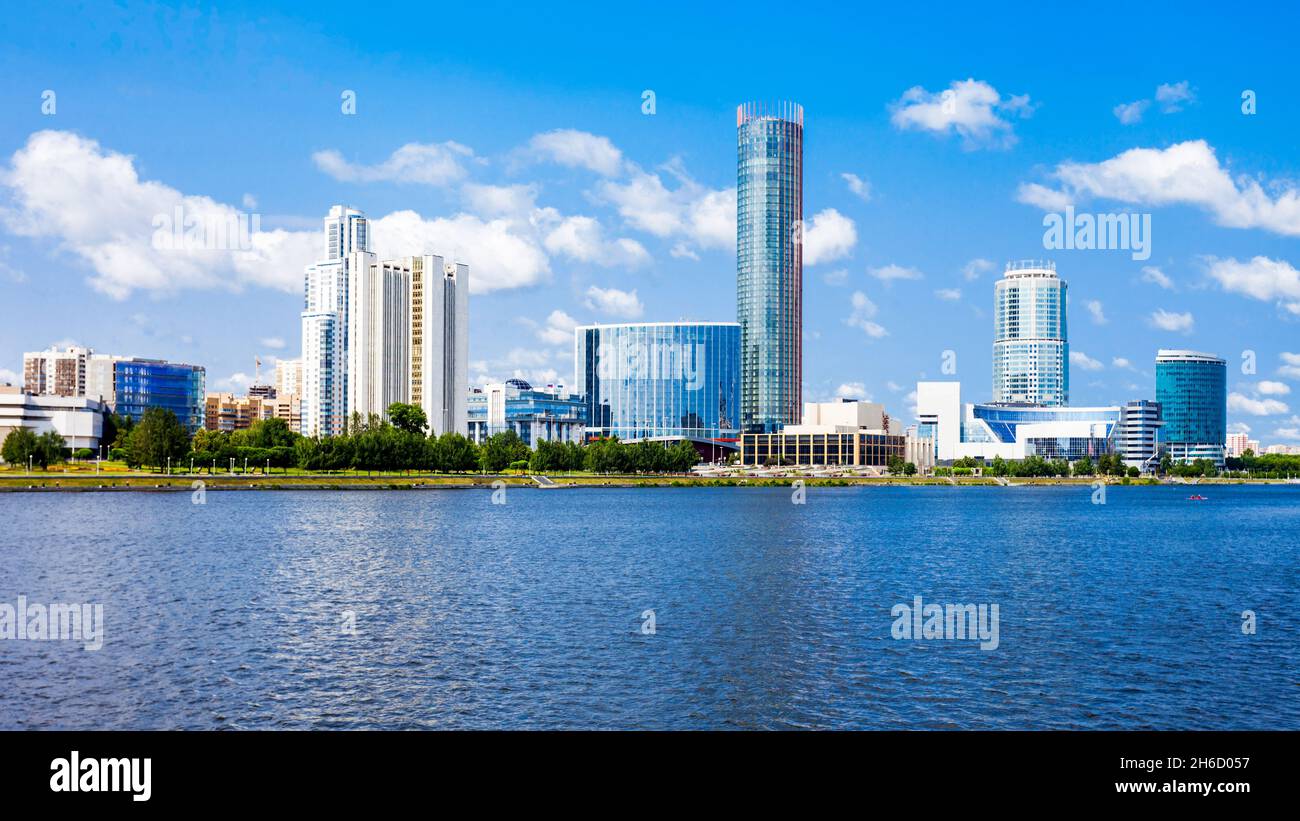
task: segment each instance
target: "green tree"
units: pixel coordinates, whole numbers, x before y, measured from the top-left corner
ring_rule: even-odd
[[[479,462],[484,471],[490,473],[498,473],[517,461],[527,461],[531,451],[512,428],[489,436],[479,451]]]
[[[699,463],[701,457],[694,445],[688,440],[682,439],[667,450],[666,468],[673,472],[686,473]]]
[[[914,462],[905,462],[903,473],[907,476],[915,476],[918,471],[917,467]],[[994,474],[998,476],[1002,474]]]
[[[1010,471],[1008,463],[999,455],[994,458],[990,466],[990,472],[993,476],[1000,477],[1007,476]]]
[[[1084,455],[1074,463],[1073,468],[1074,475],[1079,476],[1091,476],[1094,472],[1094,466],[1092,460],[1089,456]]]
[[[1159,472],[1163,475],[1168,475],[1172,469],[1173,463],[1171,455],[1166,451],[1161,453],[1159,461]]]
[[[161,470],[167,465],[169,459],[179,462],[189,450],[190,438],[186,430],[171,410],[152,406],[146,410],[142,418],[130,434],[127,451],[132,464],[154,466]]]
[[[387,412],[391,424],[398,430],[424,436],[428,426],[427,415],[421,406],[413,404],[399,403],[395,402],[388,407]]]
[[[38,438],[33,432],[25,428],[14,428],[6,437],[0,449],[0,454],[6,462],[12,465],[27,467],[30,456],[33,462],[38,462],[40,458],[37,452],[41,449]]]
[[[433,454],[432,465],[434,470],[449,472],[465,472],[477,470],[479,463],[479,448],[475,443],[460,433],[448,431],[435,440],[431,439]]]
[[[44,467],[63,461],[66,449],[66,441],[63,436],[52,430],[40,435],[38,439],[39,454],[37,458]]]
[[[905,460],[897,455],[890,455],[887,460],[887,472],[891,475],[899,475],[903,473],[905,469]]]

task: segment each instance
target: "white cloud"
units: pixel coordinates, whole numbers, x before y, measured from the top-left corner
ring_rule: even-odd
[[[1151,266],[1144,266],[1142,269],[1142,281],[1155,284],[1164,289],[1168,290],[1172,290],[1174,286],[1173,282],[1159,267]]]
[[[1278,374],[1284,376],[1300,379],[1300,353],[1285,352],[1281,352],[1280,357],[1284,364],[1278,368]]]
[[[915,268],[900,266],[896,264],[891,264],[886,266],[867,269],[870,275],[887,283],[894,280],[911,280],[923,278],[923,274]]]
[[[1108,323],[1108,319],[1105,315],[1102,303],[1097,300],[1090,300],[1086,305],[1088,311],[1094,324],[1103,325]]]
[[[1162,330],[1187,333],[1191,331],[1194,325],[1194,317],[1190,312],[1184,313],[1169,312],[1162,309],[1158,309],[1151,314],[1149,321],[1153,326]]]
[[[984,273],[994,270],[995,266],[993,262],[982,258],[975,258],[968,262],[963,268],[963,274],[966,280],[973,281],[977,279]]]
[[[556,309],[548,315],[545,325],[537,330],[537,336],[546,343],[554,345],[560,345],[571,344],[574,339],[574,330],[577,325],[577,321],[562,310]],[[538,352],[538,357],[526,360],[521,358],[507,364],[517,365],[522,364],[535,366],[545,361],[545,354]],[[516,349],[515,356],[524,358],[526,349]]]
[[[18,385],[22,385],[22,380],[16,372],[12,370],[4,368],[0,368],[0,384]]]
[[[1045,211],[1062,211],[1074,203],[1073,196],[1064,192],[1049,188],[1038,183],[1022,183],[1017,190],[1017,201],[1037,207]]]
[[[1150,101],[1145,99],[1130,103],[1117,105],[1113,110],[1114,115],[1117,117],[1121,124],[1127,125],[1136,123],[1140,121],[1145,111],[1150,106]]]
[[[538,192],[537,186],[532,184],[520,184],[504,186],[468,183],[461,187],[461,193],[471,211],[482,216],[512,216],[530,213],[534,209]]]
[[[841,399],[851,399],[865,401],[870,401],[871,398],[866,389],[864,384],[860,382],[851,382],[839,385],[835,392],[835,397]]]
[[[1237,228],[1257,228],[1288,236],[1300,236],[1300,191],[1291,183],[1262,184],[1259,180],[1244,176],[1234,179],[1219,162],[1212,147],[1202,139],[1175,144],[1165,149],[1133,148],[1101,163],[1062,162],[1051,174],[1062,186],[1059,191],[1036,184],[1021,184],[1018,200],[1049,210],[1058,210],[1082,198],[1093,197],[1150,207],[1177,205],[1193,205],[1209,212],[1221,226]]]
[[[593,193],[594,199],[614,205],[620,215],[630,226],[661,238],[681,238],[690,244],[678,244],[674,256],[684,256],[693,251],[692,245],[701,248],[734,248],[736,237],[736,188],[716,190],[706,188],[689,177],[677,162],[665,167],[678,183],[676,188],[669,189],[659,174],[646,172],[632,167],[625,182],[606,180],[600,182]]]
[[[1182,81],[1174,84],[1162,84],[1157,87],[1155,98],[1165,113],[1172,113],[1180,111],[1184,103],[1189,103],[1195,101],[1195,94],[1190,88],[1188,81]]]
[[[261,345],[267,348],[278,350],[283,349],[287,346],[285,340],[279,337],[265,337],[260,339]]]
[[[226,225],[244,215],[238,209],[203,196],[187,195],[160,182],[141,180],[131,156],[103,149],[99,143],[66,131],[42,131],[32,134],[0,173],[0,184],[9,190],[10,204],[0,214],[9,231],[25,237],[54,239],[60,248],[80,258],[93,270],[90,286],[115,299],[124,299],[136,290],[171,293],[186,289],[228,288],[235,291],[252,284],[293,292],[302,290],[302,268],[320,251],[321,233],[278,230],[251,233],[248,250],[174,249],[154,246],[155,218],[171,220],[179,207],[185,217],[204,225]]]
[[[1133,370],[1134,369],[1131,361],[1126,358],[1120,357],[1114,357],[1112,360],[1112,366],[1116,368]]]
[[[861,290],[853,293],[851,299],[852,311],[850,316],[846,321],[848,325],[861,329],[869,336],[873,338],[881,338],[888,335],[888,331],[873,320],[878,311],[878,307]]]
[[[433,252],[469,265],[471,294],[479,294],[536,284],[546,279],[550,272],[547,255],[535,237],[533,227],[518,220],[499,218],[487,220],[468,214],[427,219],[410,209],[391,213],[371,222],[373,246],[381,258]],[[301,288],[301,274],[294,277]]]
[[[237,372],[226,377],[216,379],[212,386],[223,392],[243,392],[251,382],[251,378],[246,374],[242,372]]]
[[[585,305],[590,309],[601,313],[628,319],[634,319],[640,317],[643,313],[643,306],[635,289],[629,292],[613,288],[604,289],[594,285],[586,291]]]
[[[828,208],[818,213],[806,224],[803,236],[803,263],[810,266],[845,257],[851,252],[857,240],[856,228],[853,220],[841,214],[834,208]]]
[[[961,136],[964,149],[971,150],[983,147],[1011,147],[1016,141],[1011,121],[1001,115],[1026,116],[1031,112],[1028,95],[1003,97],[991,84],[971,79],[953,82],[945,91],[932,93],[919,86],[911,87],[891,107],[891,122],[899,129],[916,129],[939,134],[955,133]]]
[[[1080,351],[1072,351],[1069,357],[1071,365],[1079,367],[1084,370],[1091,371],[1098,371],[1104,369],[1104,364],[1100,361],[1090,357],[1087,354]]]
[[[846,284],[849,277],[849,273],[847,269],[836,269],[836,270],[823,274],[823,280],[827,285],[836,286],[840,286]]]
[[[622,152],[606,137],[572,129],[559,129],[532,136],[525,150],[526,154],[535,159],[547,160],[567,167],[584,168],[606,177],[618,176],[623,169]]]
[[[886,384],[887,389],[892,392],[896,393],[902,390],[902,386],[895,382],[889,379]]]
[[[1289,395],[1291,391],[1290,387],[1285,383],[1277,381],[1263,380],[1256,385],[1256,391],[1261,394],[1268,396],[1280,396]]]
[[[953,301],[957,301],[961,299],[961,290],[956,288],[944,288],[935,290],[935,295],[942,300]]]
[[[1235,259],[1220,260],[1211,258],[1209,273],[1226,291],[1239,293],[1264,301],[1278,300],[1289,312],[1300,314],[1300,272],[1285,261],[1271,259],[1261,256],[1256,256],[1248,262],[1239,262]]]
[[[463,179],[467,174],[462,161],[475,155],[469,147],[450,141],[441,143],[408,143],[397,149],[382,163],[371,165],[356,164],[346,161],[338,150],[331,149],[314,152],[312,158],[317,167],[336,180],[344,182],[366,182],[387,181],[401,183],[415,183],[438,186],[446,185]]]
[[[1228,395],[1227,406],[1229,411],[1243,414],[1258,416],[1275,415],[1289,412],[1289,406],[1277,399],[1256,399],[1237,392],[1233,392]]]
[[[1228,433],[1241,433],[1248,434],[1251,432],[1251,428],[1248,424],[1241,422],[1236,422],[1228,424]]]
[[[651,256],[640,243],[633,239],[621,238],[611,241],[605,241],[600,223],[593,218],[584,216],[570,216],[562,219],[545,237],[544,244],[547,251],[553,254],[562,254],[583,262],[593,262],[601,265],[634,267],[648,262]]]
[[[851,193],[852,193],[864,202],[869,202],[872,195],[870,183],[857,175],[849,172],[845,172],[840,175],[845,181]]]

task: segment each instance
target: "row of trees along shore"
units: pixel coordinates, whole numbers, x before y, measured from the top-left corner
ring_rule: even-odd
[[[582,443],[541,441],[533,450],[512,430],[492,434],[480,445],[458,433],[427,435],[427,417],[421,407],[397,402],[389,407],[387,421],[376,414],[365,420],[355,413],[341,436],[308,438],[291,430],[283,419],[259,420],[246,429],[232,432],[200,430],[191,437],[172,411],[150,407],[139,422],[115,415],[106,416],[102,440],[111,444],[108,457],[136,468],[188,467],[191,462],[196,470],[224,472],[233,465],[259,470],[294,468],[322,472],[363,471],[368,472],[499,473],[503,471],[623,473],[685,473],[700,460],[692,444],[683,440],[669,446],[653,442],[624,443],[614,438]],[[1023,460],[994,459],[987,463],[968,457],[935,469],[936,475],[972,475],[978,467],[986,475],[1002,477],[1139,476],[1138,468],[1125,466],[1120,456],[1105,453],[1095,461],[1086,456],[1074,462],[1031,456]],[[1209,459],[1175,464],[1166,452],[1159,461],[1158,474],[1184,477],[1287,478],[1300,476],[1300,456],[1280,454],[1257,455],[1248,450],[1240,457],[1229,457],[1222,472]],[[97,454],[89,449],[70,452],[63,437],[53,431],[38,435],[27,429],[15,428],[0,446],[0,455],[9,465],[47,468],[68,458],[91,459]],[[894,456],[888,466],[890,474],[914,475],[916,467]]]
[[[699,461],[698,451],[686,440],[668,446],[655,442],[625,443],[613,438],[584,443],[539,442],[534,451],[512,429],[491,435],[481,445],[458,433],[427,435],[427,416],[419,406],[395,403],[389,407],[386,420],[376,414],[365,420],[355,413],[341,436],[307,437],[292,431],[283,419],[258,420],[245,429],[232,432],[200,430],[192,436],[170,410],[150,407],[138,423],[116,415],[105,424],[104,440],[112,442],[108,456],[135,468],[182,468],[211,473],[246,467],[261,472],[293,468],[330,473],[334,471],[454,473],[514,471],[624,473],[685,473]],[[7,449],[4,458],[15,464],[27,464],[29,431],[20,431],[27,436],[7,437],[5,448],[14,440],[12,460]],[[43,468],[57,461],[64,444],[61,438],[37,455],[35,463]]]

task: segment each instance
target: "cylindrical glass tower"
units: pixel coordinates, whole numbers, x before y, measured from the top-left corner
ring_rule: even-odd
[[[1159,432],[1160,446],[1177,462],[1189,462],[1202,458],[1223,464],[1226,429],[1226,360],[1215,355],[1186,350],[1160,349],[1156,361],[1156,400],[1161,406],[1164,423]]]
[[[737,306],[741,335],[741,428],[751,432],[775,432],[782,425],[799,423],[802,401],[802,168],[803,108],[793,102],[769,106],[751,102],[737,108],[738,154],[737,233]]]
[[[1069,404],[1069,356],[1067,326],[1067,283],[1058,277],[1053,262],[1036,260],[1009,263],[1003,277],[995,286],[995,337],[993,355],[993,399],[994,403],[1060,406]]]

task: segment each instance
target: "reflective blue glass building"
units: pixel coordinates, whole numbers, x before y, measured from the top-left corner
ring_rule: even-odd
[[[115,412],[139,421],[150,407],[160,407],[172,411],[191,434],[204,427],[205,403],[205,372],[203,367],[157,360],[133,359],[118,359],[113,362],[113,403]]]
[[[739,352],[741,329],[738,323],[673,322],[657,323],[601,324],[575,328],[575,383],[586,400],[587,438],[618,437],[621,441],[686,439],[702,445],[737,449],[740,388]]]
[[[1158,437],[1161,449],[1167,451],[1175,461],[1188,462],[1202,458],[1209,459],[1222,466],[1226,439],[1226,360],[1212,355],[1193,351],[1160,349],[1156,359],[1156,400],[1161,406],[1163,421]]]
[[[775,432],[784,424],[798,424],[802,408],[802,164],[803,108],[795,103],[773,105],[745,104],[737,108],[738,170],[737,187],[737,310],[740,327],[741,396],[740,425],[749,432]]]

